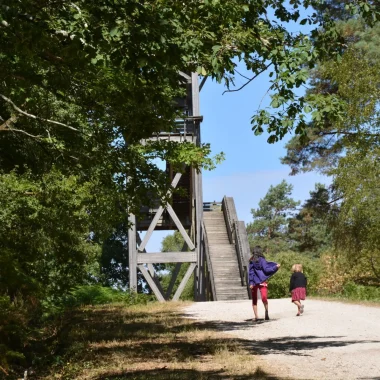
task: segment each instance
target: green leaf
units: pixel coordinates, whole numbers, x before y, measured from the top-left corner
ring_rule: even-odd
[[[117,26],[113,28],[112,28],[110,32],[110,36],[112,37],[120,35],[120,31],[118,27]]]

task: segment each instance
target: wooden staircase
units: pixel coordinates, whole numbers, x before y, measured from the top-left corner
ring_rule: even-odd
[[[203,213],[205,229],[207,234],[209,252],[215,285],[216,301],[227,300],[237,300],[248,299],[247,288],[241,284],[241,280],[239,270],[239,266],[236,252],[235,245],[230,243],[223,212],[219,210],[209,211]]]

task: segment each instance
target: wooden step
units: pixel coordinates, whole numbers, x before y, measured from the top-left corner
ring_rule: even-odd
[[[224,215],[222,211],[211,211],[203,214],[204,222],[209,246],[208,246],[215,286],[217,300],[241,300],[248,299],[247,290],[245,286],[241,286],[240,272],[237,258],[235,245],[229,241]]]

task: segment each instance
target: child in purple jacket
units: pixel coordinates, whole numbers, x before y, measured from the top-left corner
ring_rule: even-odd
[[[262,301],[264,305],[265,311],[265,320],[269,320],[267,295],[268,293],[266,280],[268,280],[272,275],[276,273],[280,266],[280,264],[275,263],[266,261],[260,246],[256,246],[253,250],[252,255],[249,262],[249,281],[250,287],[252,294],[252,304],[253,310],[255,317],[255,321],[258,321],[257,302],[257,291],[259,290],[261,294]]]

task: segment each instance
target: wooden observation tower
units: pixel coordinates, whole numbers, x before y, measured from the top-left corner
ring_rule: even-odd
[[[167,171],[172,180],[172,188],[181,187],[188,196],[172,195],[172,202],[160,205],[154,210],[146,210],[146,218],[138,222],[133,214],[128,216],[133,226],[128,233],[130,276],[130,290],[137,289],[137,268],[141,272],[155,294],[158,300],[163,301],[168,299],[172,291],[180,269],[183,263],[190,263],[186,273],[174,295],[173,300],[178,300],[187,282],[195,270],[195,293],[197,299],[205,299],[204,288],[203,259],[200,247],[202,239],[201,232],[201,226],[203,209],[202,190],[202,174],[191,167],[187,167],[183,173],[174,173],[170,165],[167,165]],[[170,132],[162,132],[151,138],[153,139],[171,140],[179,143],[189,141],[200,146],[200,125],[202,118],[199,113],[199,90],[198,75],[194,73],[190,74],[180,72],[181,81],[186,87],[186,96],[177,100],[177,107],[181,109],[184,117],[176,122],[176,129]],[[176,230],[180,232],[187,245],[182,252],[160,252],[146,253],[145,248],[155,230]],[[168,290],[164,292],[158,280],[154,270],[154,263],[177,263]],[[137,231],[147,231],[143,240],[139,241]]]
[[[153,209],[145,208],[142,212],[145,218],[137,221],[135,215],[129,214],[129,220],[132,226],[128,233],[130,290],[137,291],[137,269],[141,272],[159,301],[169,301],[182,264],[189,263],[188,268],[171,300],[178,300],[186,284],[194,272],[194,300],[199,301],[237,299],[245,299],[249,293],[247,279],[247,267],[249,255],[249,246],[244,222],[238,221],[233,198],[224,197],[221,203],[204,203],[202,192],[202,174],[189,166],[183,172],[174,172],[172,166],[167,163],[167,171],[173,188],[179,187],[184,190],[185,196],[175,193],[171,195],[171,202],[159,204]],[[199,85],[197,73],[180,73],[181,82],[186,88],[186,96],[177,100],[177,105],[184,117],[176,121],[176,128],[170,132],[161,132],[150,139],[169,140],[179,143],[186,141],[200,146],[201,140],[200,126],[202,119],[199,109],[199,93],[204,83],[205,77]],[[186,244],[180,252],[146,252],[146,246],[155,230],[178,230]],[[154,264],[158,263],[176,263],[168,289],[164,291],[155,272]],[[140,240],[138,231],[146,231],[144,238]]]

